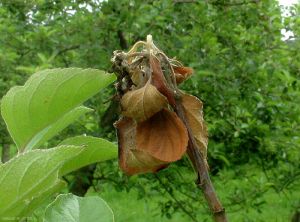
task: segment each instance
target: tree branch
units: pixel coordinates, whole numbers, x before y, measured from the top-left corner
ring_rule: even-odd
[[[58,51],[55,56],[58,56],[66,52],[72,50],[77,49],[81,46],[79,45],[75,45],[67,47],[66,47]]]
[[[195,3],[198,1],[196,0],[174,0],[173,2],[174,4],[179,3]]]
[[[216,2],[208,2],[209,4],[223,6],[237,6],[249,4],[255,4],[259,3],[260,0],[253,0],[249,1],[235,2],[229,2],[229,3],[214,1]]]
[[[118,30],[117,33],[119,40],[121,48],[122,49],[124,50],[128,48],[128,44],[123,32],[120,30]]]
[[[1,159],[2,163],[3,163],[7,162],[10,158],[10,145],[8,144],[2,144],[2,154]]]
[[[217,196],[212,183],[209,176],[207,166],[206,168],[205,160],[196,143],[194,138],[190,127],[185,115],[183,107],[181,103],[181,99],[179,97],[176,101],[176,112],[179,117],[185,124],[188,132],[189,139],[187,153],[192,162],[195,169],[198,175],[197,179],[196,184],[201,188],[210,208],[213,213],[214,220],[217,222],[227,222],[226,213],[225,215],[225,210],[221,204]]]

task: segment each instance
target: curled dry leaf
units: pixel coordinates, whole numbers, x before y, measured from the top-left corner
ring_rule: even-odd
[[[166,81],[162,71],[160,61],[154,56],[152,55],[151,54],[149,59],[150,61],[150,66],[152,70],[152,83],[158,90],[160,92],[165,96],[166,96],[169,102],[169,104],[175,107],[176,102],[172,91],[167,87]]]
[[[205,125],[203,117],[203,110],[202,112],[203,105],[202,103],[197,97],[186,94],[185,93],[182,97],[182,102],[187,120],[192,130],[193,135],[199,148],[205,159],[207,158],[207,151],[208,137],[206,125]]]
[[[134,71],[133,69],[131,73],[130,71],[130,77],[134,85],[139,86],[141,85],[143,81],[142,77],[142,73],[141,70],[138,69],[134,69]]]
[[[177,160],[181,158],[186,151],[187,146],[188,142],[188,136],[187,131],[183,122],[179,119],[175,113],[166,109],[164,109],[153,116],[149,119],[145,121],[138,124],[137,129],[136,142],[137,140],[137,149],[141,148],[155,158],[162,161],[168,162],[172,162]]]
[[[139,88],[145,85],[147,82],[149,78],[150,74],[150,68],[146,67],[144,67],[142,71],[140,68],[136,68],[130,71],[132,72],[128,73],[130,74],[130,77],[134,85],[138,87]]]
[[[123,118],[114,124],[117,129],[118,140],[119,152],[119,165],[124,172],[129,175],[137,174],[138,173],[155,172],[165,167],[167,164],[166,162],[160,161],[150,155],[142,149],[136,149],[136,125],[135,121],[130,118]]]
[[[124,116],[132,118],[139,122],[139,121],[143,121],[149,118],[159,111],[163,109],[163,107],[167,106],[168,102],[165,96],[160,93],[151,83],[150,85],[150,79],[143,88],[126,92],[121,100],[122,112]]]
[[[175,73],[175,76],[177,84],[179,84],[186,80],[189,77],[193,74],[193,69],[189,67],[177,66],[173,66],[173,69]]]

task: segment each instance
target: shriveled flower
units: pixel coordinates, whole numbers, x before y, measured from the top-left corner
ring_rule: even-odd
[[[136,43],[128,53],[116,51],[112,60],[114,70],[119,78],[116,85],[121,108],[121,119],[115,123],[117,131],[119,150],[119,165],[124,172],[130,175],[138,173],[155,172],[166,167],[172,162],[179,160],[186,152],[189,140],[189,133],[191,133],[205,159],[207,155],[207,130],[203,120],[202,107],[202,102],[197,98],[180,91],[177,86],[191,76],[193,72],[191,68],[185,67],[178,61],[167,57],[162,51],[157,48],[149,37],[146,42],[141,41]],[[186,121],[182,121],[176,113],[177,100],[182,104]],[[186,124],[188,124],[192,131],[188,132]]]

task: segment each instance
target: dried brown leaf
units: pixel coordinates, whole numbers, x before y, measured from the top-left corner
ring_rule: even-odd
[[[166,96],[169,102],[169,104],[175,107],[175,103],[176,104],[174,96],[172,92],[167,86],[165,78],[162,71],[160,62],[156,57],[151,55],[149,61],[150,59],[150,66],[152,70],[152,83],[158,90],[160,92],[165,96]]]
[[[140,86],[142,81],[144,80],[142,79],[141,78],[142,74],[140,70],[138,69],[133,70],[130,74],[130,77],[134,85],[139,86]]]
[[[130,73],[130,77],[134,85],[138,87],[144,86],[147,82],[148,80],[148,76],[150,75],[146,75],[144,71],[143,72],[140,68],[137,68],[133,69]]]
[[[145,86],[141,88],[136,90],[129,91],[121,98],[122,113],[124,116],[132,118],[138,121],[144,121],[152,116],[159,111],[168,104],[168,102],[165,96],[163,95],[148,81]]]
[[[164,109],[153,116],[149,119],[145,121],[138,124],[137,129],[137,134],[136,138],[137,144],[137,150],[141,148],[146,151],[155,158],[162,161],[168,162],[172,162],[177,160],[181,158],[186,151],[188,140],[188,136],[187,131],[183,122],[179,119],[175,113],[166,109]]]
[[[145,151],[136,149],[136,123],[132,119],[128,118],[122,118],[114,124],[117,129],[118,140],[119,152],[119,166],[126,174],[131,175],[139,173],[155,172],[167,166],[167,162],[160,161],[150,155]]]
[[[173,69],[175,73],[175,76],[177,84],[179,84],[186,80],[189,77],[193,74],[193,69],[189,67],[177,66],[173,66]]]
[[[208,137],[206,125],[205,125],[203,117],[203,105],[202,103],[197,97],[186,94],[185,93],[182,97],[182,104],[184,108],[185,114],[190,127],[191,127],[193,135],[200,150],[204,157],[207,158],[207,151]]]

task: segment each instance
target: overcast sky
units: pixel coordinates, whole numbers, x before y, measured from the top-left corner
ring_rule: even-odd
[[[296,3],[300,1],[298,0],[279,0],[280,5],[288,6],[292,6],[291,5]]]
[[[290,6],[297,3],[300,3],[300,0],[279,0],[279,4],[285,6]],[[290,38],[290,37],[294,37],[294,36],[293,32],[289,31],[287,31],[284,29],[282,29],[281,32],[282,36],[283,34],[282,40],[286,40]],[[289,16],[289,13],[284,13],[283,11],[283,16]]]

